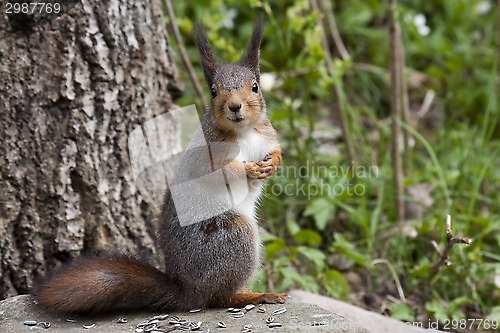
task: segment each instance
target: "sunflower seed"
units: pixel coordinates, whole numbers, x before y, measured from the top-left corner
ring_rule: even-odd
[[[37,321],[31,320],[26,320],[28,321],[24,321],[23,324],[29,326],[35,326],[37,325]]]
[[[280,323],[269,323],[268,326],[269,328],[273,328],[282,327],[282,324]]]
[[[128,322],[127,318],[119,318],[117,321],[117,323],[127,323]]]
[[[203,309],[199,308],[195,308],[190,310],[189,309],[189,313],[196,313],[201,311]]]
[[[245,315],[244,314],[241,310],[240,312],[231,313],[231,317],[236,318],[241,318]]]
[[[254,307],[255,309],[255,305],[253,304],[249,304],[247,305],[243,308],[247,311],[249,311],[253,309]]]
[[[243,310],[239,308],[231,308],[231,311],[229,311],[233,313],[240,312]]]
[[[155,323],[151,323],[146,325],[143,327],[144,332],[150,332],[157,329],[158,325]]]
[[[226,312],[231,312],[235,309],[233,308],[228,308],[227,307]]]
[[[172,317],[171,315],[171,320],[179,321],[180,319],[181,318],[175,315],[173,315]]]
[[[185,331],[187,331],[191,330],[191,328],[189,324],[189,323],[187,324],[183,324],[178,327],[177,328],[177,329]]]
[[[67,321],[65,322],[76,323],[78,322],[74,319],[69,318],[65,320]]]
[[[96,325],[94,324],[90,324],[86,325],[83,325],[83,328],[88,329],[90,329],[96,327]]]
[[[266,309],[262,307],[259,307],[257,310],[258,313],[265,313],[266,311]]]
[[[277,315],[285,313],[287,310],[287,309],[283,307],[284,308],[280,308],[274,311],[273,314],[273,315]]]
[[[247,329],[252,329],[252,325],[248,324],[246,325],[244,325],[243,329],[249,330]]]
[[[49,322],[40,322],[39,325],[45,329],[47,329],[51,327],[51,323]]]
[[[201,328],[202,322],[200,321],[198,322],[192,322],[190,325],[192,331],[199,330]]]
[[[140,322],[135,326],[138,328],[142,328],[148,324],[149,322],[149,320],[145,320]]]
[[[218,322],[218,324],[217,324],[219,328],[227,328],[227,325],[223,322]]]
[[[143,333],[144,331],[144,329],[142,328],[136,328],[135,332],[138,333]]]
[[[167,314],[163,314],[155,316],[151,319],[154,319],[162,321],[168,318],[170,316]]]
[[[266,320],[266,324],[269,324],[275,321],[275,318],[271,316],[272,317],[268,317]]]

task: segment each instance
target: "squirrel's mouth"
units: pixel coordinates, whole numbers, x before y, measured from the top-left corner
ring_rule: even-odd
[[[246,118],[242,116],[239,117],[231,118],[226,118],[229,120],[237,123],[241,122]]]

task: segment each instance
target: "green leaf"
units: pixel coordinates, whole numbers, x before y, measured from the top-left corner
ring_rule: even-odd
[[[445,305],[441,304],[438,300],[433,300],[425,303],[425,308],[428,313],[433,317],[436,319],[441,322],[445,322],[448,318],[447,310]]]
[[[341,299],[346,300],[350,292],[350,287],[346,279],[339,271],[333,269],[329,269],[325,274],[323,280],[324,285],[327,290],[329,296],[332,297]]]
[[[485,318],[488,320],[493,321],[500,322],[500,306],[496,306],[492,307],[490,314]]]
[[[411,275],[415,277],[420,277],[420,278],[428,276],[429,272],[431,272],[433,265],[427,258],[423,258],[410,272]]]
[[[294,235],[300,232],[300,227],[295,219],[287,219],[286,224],[288,232],[292,235]]]
[[[313,216],[315,221],[316,227],[320,230],[324,230],[328,224],[329,221],[331,221],[335,213],[335,205],[325,198],[319,197],[321,198],[316,198],[311,201],[304,212],[304,216]]]
[[[294,236],[295,241],[299,244],[303,244],[311,246],[316,247],[320,246],[322,243],[322,238],[320,234],[314,230],[310,229],[303,229],[296,233]]]
[[[315,288],[310,284],[316,284],[315,280],[308,276],[304,276],[298,273],[294,268],[288,267],[284,267],[279,269],[280,274],[282,278],[280,282],[276,287],[277,291],[282,291],[288,289],[295,283],[296,283],[302,288],[311,290],[311,288]]]
[[[333,248],[335,251],[344,255],[351,260],[364,267],[368,266],[370,262],[370,258],[365,254],[356,249],[355,245],[347,240],[344,236],[339,233],[335,234],[335,240],[333,244]]]
[[[308,247],[302,246],[297,246],[297,251],[304,256],[314,263],[315,266],[317,271],[320,272],[324,269],[326,262],[326,257],[324,253],[316,249]]]
[[[266,252],[266,258],[269,259],[273,258],[276,255],[281,253],[282,252],[286,249],[286,245],[284,240],[280,238],[278,238],[273,241],[272,241],[265,246]]]
[[[390,317],[398,320],[409,322],[413,322],[415,319],[415,314],[414,310],[410,308],[407,304],[401,303],[397,304],[393,304],[392,307],[391,314],[390,312]]]

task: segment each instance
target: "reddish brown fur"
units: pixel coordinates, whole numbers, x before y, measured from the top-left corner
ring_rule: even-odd
[[[47,280],[39,286],[36,298],[40,305],[52,311],[62,311],[70,313],[97,313],[112,308],[127,308],[128,304],[135,304],[134,308],[140,306],[147,307],[154,306],[159,298],[153,294],[159,292],[155,287],[149,292],[151,298],[145,300],[143,292],[145,286],[159,286],[163,280],[165,284],[173,286],[172,282],[168,283],[163,273],[132,258],[123,256],[115,257],[104,256],[106,257],[81,257],[54,274]],[[110,298],[111,293],[114,297]]]
[[[252,85],[257,82],[254,80],[247,80],[241,89],[228,91],[223,88],[220,84],[214,83],[212,87],[216,90],[217,94],[213,99],[213,117],[220,129],[231,131],[238,127],[242,128],[251,126],[257,123],[261,115],[262,110],[264,106],[260,97],[260,96],[252,91]],[[241,105],[241,115],[246,118],[240,123],[236,123],[229,119],[232,115],[232,111],[228,110],[230,106]]]

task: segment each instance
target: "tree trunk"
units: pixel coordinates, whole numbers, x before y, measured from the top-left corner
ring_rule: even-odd
[[[162,264],[154,244],[153,203],[139,192],[131,172],[127,143],[128,135],[135,127],[160,114],[167,112],[182,90],[167,39],[159,0],[81,0],[70,10],[56,18],[29,24],[5,13],[3,1],[0,16],[0,196],[0,298],[28,292],[35,282],[53,268],[83,252],[110,250],[147,257],[159,268]],[[169,137],[176,138],[174,128]]]

